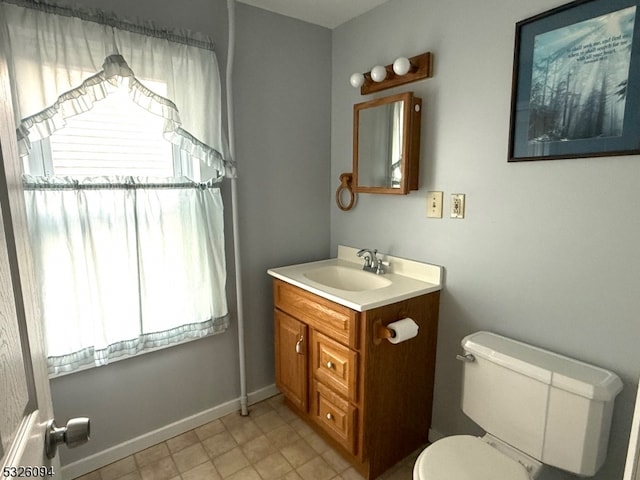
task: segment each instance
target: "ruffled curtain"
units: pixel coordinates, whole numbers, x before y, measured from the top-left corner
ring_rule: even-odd
[[[65,118],[88,110],[121,82],[127,82],[132,102],[165,119],[164,137],[205,164],[218,170],[219,175],[235,176],[234,163],[230,160],[221,117],[221,85],[216,55],[212,50],[142,34],[100,23],[7,3],[0,3],[1,27],[7,29],[10,41],[9,56],[10,72],[14,87],[16,122],[21,155],[28,154],[32,142],[45,138],[64,125]],[[166,92],[158,92],[148,88],[141,78],[163,83]]]
[[[66,119],[87,111],[124,85],[132,102],[163,119],[163,137],[216,172],[210,182],[196,184],[185,178],[154,179],[127,177],[74,178],[25,176],[25,195],[36,274],[41,284],[41,297],[51,375],[60,374],[226,330],[229,321],[225,289],[226,275],[222,202],[218,184],[222,177],[236,175],[228,153],[221,120],[221,94],[217,59],[208,42],[174,41],[171,35],[157,35],[147,27],[119,29],[120,22],[106,24],[77,17],[74,11],[29,0],[0,1],[0,27],[7,30],[10,43],[7,49],[21,155],[27,155],[33,142],[46,138],[65,126]]]
[[[27,178],[25,194],[31,242],[36,271],[40,281],[50,374],[55,375],[88,366],[99,366],[115,359],[223,331],[228,327],[225,281],[224,237],[222,200],[219,189],[210,184],[196,184],[186,179],[91,178],[81,181],[65,178]]]

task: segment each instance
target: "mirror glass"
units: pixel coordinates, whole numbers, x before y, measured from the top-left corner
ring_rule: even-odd
[[[375,107],[361,110],[359,114],[358,145],[358,181],[360,185],[388,188],[400,188],[402,177],[404,106],[404,101],[396,101],[391,103],[379,105]]]
[[[410,92],[406,92],[354,105],[354,174],[353,187],[355,192],[408,194],[410,189],[417,189],[417,179],[410,179],[412,175],[417,177],[417,156],[419,152],[420,100]]]

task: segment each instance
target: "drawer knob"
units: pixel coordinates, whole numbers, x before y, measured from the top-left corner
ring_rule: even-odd
[[[331,413],[327,413],[326,416],[326,417],[328,420],[332,420],[333,419],[333,415]]]
[[[295,345],[295,350],[297,354],[303,354],[302,341],[303,343],[303,336],[300,336],[298,340]]]
[[[329,363],[328,361],[326,365],[327,367],[327,368],[331,369],[335,366],[334,365],[330,360]]]

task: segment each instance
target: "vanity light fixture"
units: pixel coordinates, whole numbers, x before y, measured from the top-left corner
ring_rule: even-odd
[[[412,66],[411,63],[407,57],[398,57],[393,63],[393,70],[396,75],[402,76],[407,74],[410,70]]]
[[[368,94],[401,85],[432,77],[433,75],[433,56],[431,52],[427,52],[410,58],[404,57],[399,57],[393,63],[386,66],[378,65],[374,66],[370,72],[364,73],[355,73],[350,76],[350,84],[355,88],[360,88],[362,96]]]
[[[375,82],[381,83],[380,82],[384,81],[387,76],[387,71],[385,67],[380,65],[375,65],[372,69],[370,73],[371,79]]]
[[[353,73],[350,78],[350,84],[355,88],[361,88],[365,81],[365,76],[361,73]]]

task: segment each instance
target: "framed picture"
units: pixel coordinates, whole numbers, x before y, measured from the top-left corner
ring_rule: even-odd
[[[517,23],[516,30],[508,160],[512,162],[518,161],[640,154],[640,47],[639,28],[640,0],[578,0]]]

